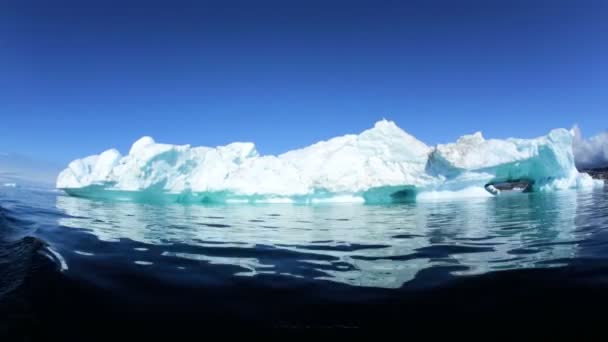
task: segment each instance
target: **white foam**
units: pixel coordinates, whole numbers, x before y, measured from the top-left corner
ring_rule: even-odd
[[[288,198],[264,198],[266,199],[261,199],[256,201],[256,203],[271,203],[275,204],[286,203],[294,203],[294,201],[292,199]]]
[[[364,198],[360,196],[342,195],[337,195],[339,196],[335,196],[324,198],[315,198],[311,199],[311,203],[319,204],[324,203],[363,203],[365,202]]]
[[[47,257],[54,261],[59,261],[60,271],[64,271],[68,270],[68,266],[63,256],[59,253],[50,247],[46,247]]]
[[[135,263],[135,264],[144,266],[148,266],[153,265],[153,262],[146,261],[142,261],[138,260],[133,262]]]
[[[488,198],[493,196],[482,187],[469,187],[464,189],[455,191],[430,191],[422,192],[417,195],[416,200],[421,201],[434,201],[447,200],[458,199],[481,198]]]
[[[245,199],[228,199],[227,198],[226,203],[235,204],[240,204],[249,203],[249,200]]]

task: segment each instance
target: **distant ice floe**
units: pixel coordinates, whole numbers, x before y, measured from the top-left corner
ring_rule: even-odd
[[[383,120],[358,135],[345,135],[276,156],[260,156],[253,143],[238,142],[218,147],[196,147],[156,143],[151,137],[144,137],[135,142],[125,157],[115,149],[74,161],[58,176],[56,187],[74,196],[133,201],[145,201],[154,200],[176,202],[226,203],[322,203],[345,202],[387,203],[441,198],[491,196],[483,187],[490,183],[526,180],[534,191],[546,191],[571,188],[588,188],[604,185],[601,181],[593,180],[588,174],[577,172],[572,144],[577,138],[576,132],[563,129],[554,129],[545,136],[533,139],[485,139],[480,132],[462,137],[455,142],[430,147],[398,127],[394,122]]]

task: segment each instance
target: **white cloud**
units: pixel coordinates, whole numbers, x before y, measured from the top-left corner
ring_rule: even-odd
[[[579,127],[575,125],[571,130],[574,136],[573,147],[576,165],[579,169],[604,167],[608,166],[608,131],[605,131],[597,135],[587,139],[584,138]]]

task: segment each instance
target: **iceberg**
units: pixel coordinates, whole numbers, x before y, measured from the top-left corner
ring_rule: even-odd
[[[381,120],[371,128],[357,135],[352,134],[338,137],[279,155],[259,155],[253,143],[239,142],[217,147],[197,147],[156,143],[152,137],[143,137],[135,142],[126,156],[114,149],[71,162],[68,167],[59,174],[56,186],[70,195],[119,200],[154,200],[174,202],[229,203],[306,203],[351,202],[380,203],[403,202],[444,197],[449,193],[459,197],[492,196],[483,188],[489,184],[526,179],[534,191],[543,191],[570,188],[586,188],[604,184],[579,171],[575,168],[572,144],[574,134],[564,129],[557,129],[542,137],[531,139],[486,140],[480,132],[462,137],[456,142],[431,147],[402,130],[393,121]]]

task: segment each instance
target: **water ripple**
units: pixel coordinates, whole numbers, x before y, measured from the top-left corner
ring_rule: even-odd
[[[588,193],[572,191],[550,194],[535,193],[466,201],[415,203],[399,205],[321,205],[317,206],[265,205],[185,206],[106,202],[56,195],[52,199],[7,201],[5,214],[0,213],[0,222],[16,236],[33,233],[45,239],[65,260],[70,273],[91,269],[91,263],[122,265],[131,272],[151,272],[160,277],[191,277],[190,281],[229,282],[233,277],[267,275],[302,278],[317,281],[331,281],[356,286],[395,288],[407,284],[434,283],[460,276],[512,269],[553,267],[585,259],[608,259],[608,191],[600,190]],[[6,215],[7,210],[28,215]]]

